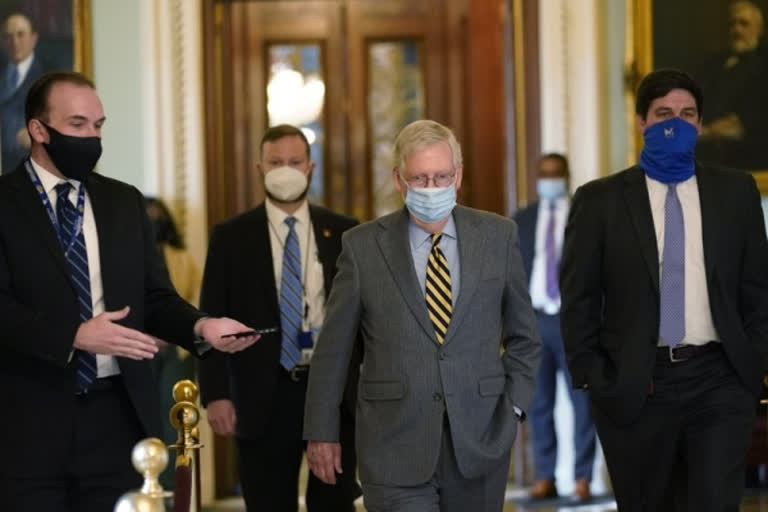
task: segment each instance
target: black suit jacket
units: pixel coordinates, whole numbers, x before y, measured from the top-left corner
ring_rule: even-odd
[[[227,315],[255,328],[280,327],[280,316],[266,208],[263,204],[254,209],[214,227],[211,234],[201,293],[201,307],[213,315]],[[199,375],[201,398],[204,405],[219,399],[233,400],[237,413],[237,434],[242,437],[254,437],[262,434],[265,426],[279,372],[284,371],[279,362],[282,335],[278,332],[265,335],[251,347],[235,355],[213,354],[201,363]],[[325,290],[328,298],[336,268],[336,262],[341,250],[341,234],[358,222],[354,219],[339,215],[319,206],[310,205],[310,214],[320,262],[323,266]],[[353,375],[351,380],[355,386],[357,379]],[[349,368],[355,372],[355,362]]]
[[[536,235],[536,230],[538,219],[539,201],[537,201],[516,212],[513,218],[518,225],[519,241],[520,252],[525,272],[529,282],[531,277],[533,261],[535,255]]]
[[[618,424],[630,423],[638,416],[647,396],[654,366],[659,326],[659,258],[650,204],[643,170],[637,166],[585,185],[574,194],[566,230],[561,272],[562,309],[561,318],[564,340],[574,387],[589,387],[593,403]],[[705,270],[712,318],[726,355],[746,388],[757,396],[766,363],[768,348],[768,246],[759,194],[751,175],[733,170],[697,164],[696,173],[700,199]]]
[[[61,468],[68,459],[75,406],[75,359],[70,357],[75,334],[80,324],[77,297],[62,250],[39,195],[24,168],[0,178],[0,387],[3,391],[5,413],[0,424],[0,438],[7,441],[0,462],[0,473],[21,477],[46,475]],[[105,309],[111,311],[130,305],[130,315],[120,323],[192,349],[194,324],[202,314],[181,299],[173,289],[155,243],[141,193],[135,188],[94,173],[89,179],[87,188],[97,227]],[[128,394],[146,435],[158,436],[160,432],[160,411],[150,362],[117,358]],[[113,454],[104,453],[105,460],[114,459]],[[129,461],[114,461],[122,468]]]

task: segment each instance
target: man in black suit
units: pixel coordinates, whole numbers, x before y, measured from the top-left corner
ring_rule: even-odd
[[[768,349],[768,248],[759,194],[752,175],[697,162],[693,151],[701,128],[703,99],[700,87],[684,72],[660,69],[645,77],[638,88],[636,104],[637,124],[646,141],[638,165],[582,186],[574,195],[566,231],[561,274],[563,336],[574,386],[588,390],[620,511],[661,510],[737,511],[744,483],[745,458]]]
[[[313,168],[308,141],[300,129],[287,125],[280,125],[268,129],[262,139],[259,173],[263,175],[267,198],[260,206],[215,227],[211,236],[202,287],[201,306],[216,314],[225,314],[260,328],[280,327],[277,332],[266,334],[259,344],[235,356],[215,355],[202,363],[200,369],[201,397],[207,408],[208,418],[216,434],[236,436],[241,481],[248,510],[291,512],[298,510],[298,476],[305,444],[302,439],[304,403],[313,343],[325,317],[325,304],[336,269],[335,264],[340,253],[342,232],[357,224],[355,220],[308,203],[306,196]],[[342,474],[336,486],[323,483],[310,473],[306,498],[308,511],[352,512],[360,490],[356,482],[352,399],[341,411],[345,455]],[[356,386],[359,360],[350,365],[351,389]]]
[[[244,349],[258,338],[254,335],[238,338],[223,335],[245,331],[245,325],[230,319],[207,317],[179,298],[171,285],[156,247],[141,193],[133,187],[91,172],[101,153],[101,127],[106,117],[92,82],[78,73],[64,72],[45,75],[30,88],[26,104],[27,127],[32,140],[31,155],[15,173],[0,177],[0,326],[0,389],[4,390],[4,419],[0,423],[0,438],[6,442],[0,462],[0,500],[3,510],[110,511],[121,494],[141,484],[129,461],[134,444],[143,437],[159,435],[161,418],[150,361],[158,349],[146,332],[200,354],[213,347],[229,352]]]
[[[591,497],[590,484],[592,476],[596,444],[595,428],[590,412],[588,395],[582,390],[573,388],[567,366],[560,325],[560,293],[558,283],[558,272],[565,225],[569,204],[568,190],[569,168],[567,157],[558,153],[549,153],[540,158],[538,165],[537,192],[540,200],[517,212],[514,218],[519,228],[520,251],[526,273],[529,279],[531,297],[542,339],[542,357],[537,376],[536,390],[529,415],[534,458],[535,478],[529,497],[536,499],[556,497],[558,493],[555,483],[558,443],[554,419],[557,374],[562,371],[569,388],[574,420],[574,497],[579,500],[587,500]]]
[[[24,104],[30,86],[49,69],[35,52],[38,39],[38,35],[29,17],[20,13],[13,13],[6,18],[3,25],[3,47],[7,60],[0,73],[0,147],[2,151],[2,173],[8,173],[16,169],[29,153],[29,138],[25,128]]]

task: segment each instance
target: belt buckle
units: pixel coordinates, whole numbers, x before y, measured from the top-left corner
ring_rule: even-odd
[[[680,348],[680,346],[668,346],[669,350],[669,357],[671,362],[673,363],[686,361],[689,358],[676,358],[674,355],[674,349],[676,348]]]
[[[289,375],[291,380],[298,383],[300,381],[299,374],[301,372],[307,371],[305,366],[298,365],[296,366],[290,370]]]

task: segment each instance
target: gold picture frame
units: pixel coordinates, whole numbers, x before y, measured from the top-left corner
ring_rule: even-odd
[[[642,136],[637,132],[634,110],[635,92],[643,76],[655,69],[654,54],[654,43],[659,36],[655,31],[654,22],[654,7],[667,0],[627,0],[627,27],[628,33],[625,60],[625,85],[629,108],[627,117],[629,125],[630,141],[629,147],[633,161],[638,156],[643,144]],[[689,0],[690,8],[687,24],[702,26],[710,25],[719,27],[720,41],[726,32],[728,3],[717,0]],[[768,168],[741,167],[753,174],[762,195],[768,195]],[[707,49],[690,44],[687,49],[693,66],[693,57],[700,58],[712,49],[718,42],[716,33],[706,41]],[[684,31],[680,30],[675,34],[677,46],[674,50],[679,54],[681,50],[678,46],[685,46]],[[768,14],[768,3],[764,0],[756,0],[756,4],[763,12],[764,16]],[[665,9],[671,6],[681,10],[686,8],[677,1],[664,4]],[[704,119],[707,117],[707,100],[705,96]],[[674,65],[687,71],[686,66]],[[733,165],[724,160],[723,165]],[[666,22],[666,18],[659,18]]]
[[[81,72],[93,80],[92,27],[92,21],[91,0],[72,0],[73,6],[74,66],[74,70]]]

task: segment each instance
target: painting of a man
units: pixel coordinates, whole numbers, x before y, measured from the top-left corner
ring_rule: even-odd
[[[29,138],[24,127],[24,104],[28,89],[32,83],[49,69],[35,50],[38,40],[38,34],[30,18],[23,13],[11,13],[2,23],[2,46],[6,60],[0,71],[0,145],[2,152],[2,170],[4,174],[16,168],[29,152]]]
[[[764,113],[768,107],[768,62],[759,45],[764,32],[764,16],[759,6],[749,0],[737,0],[728,5],[728,48],[704,63],[699,70],[692,70],[702,85],[707,103],[703,108],[704,121],[697,153],[700,159],[750,170],[768,169],[768,153],[765,149],[768,138],[768,125],[765,121]]]

